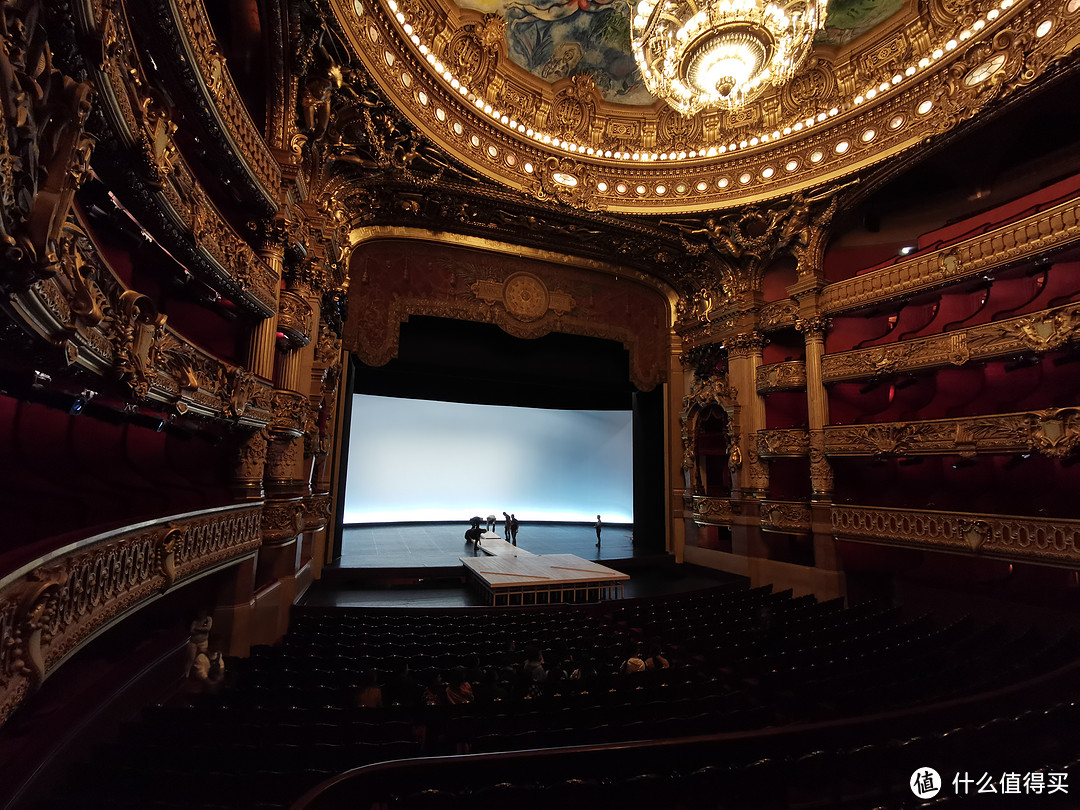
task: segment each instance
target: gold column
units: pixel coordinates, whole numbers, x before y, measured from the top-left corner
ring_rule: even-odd
[[[665,454],[668,460],[665,472],[666,490],[669,494],[665,508],[665,524],[667,528],[666,549],[674,554],[676,563],[683,563],[686,535],[686,515],[683,503],[683,496],[686,490],[686,478],[682,468],[683,452],[680,416],[687,391],[687,379],[681,362],[682,344],[680,336],[672,332],[670,338],[669,379],[665,389]]]
[[[247,365],[249,371],[264,379],[274,380],[277,334],[277,318],[278,294],[284,266],[284,251],[286,236],[286,226],[281,218],[254,223],[256,253],[269,265],[278,282],[275,286],[274,303],[275,315],[265,319],[256,324],[251,333],[248,346]]]
[[[766,426],[764,400],[756,392],[756,372],[762,361],[763,336],[752,328],[725,340],[728,351],[729,384],[735,389],[740,414],[737,437],[733,435],[733,444],[739,452],[732,452],[732,506],[738,504],[737,513],[732,524],[732,551],[747,557],[764,558],[769,555],[760,528],[760,501],[767,497],[769,471],[757,453],[757,431]]]

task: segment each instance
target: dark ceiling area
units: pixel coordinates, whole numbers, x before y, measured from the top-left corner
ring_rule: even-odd
[[[372,367],[355,360],[355,393],[433,400],[532,407],[599,410],[630,409],[634,388],[629,381],[629,352],[616,341],[556,333],[533,339],[515,338],[494,325],[415,315],[402,325],[398,357],[381,367]]]

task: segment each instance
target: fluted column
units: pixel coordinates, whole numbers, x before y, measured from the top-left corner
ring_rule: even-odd
[[[833,486],[832,470],[824,454],[824,428],[828,421],[828,403],[822,377],[822,366],[821,359],[824,352],[824,336],[830,322],[820,315],[797,319],[796,327],[805,337],[805,362],[809,433],[810,437],[811,479],[812,500],[817,501],[831,501]]]
[[[254,241],[257,254],[266,262],[273,272],[278,283],[274,285],[275,296],[274,305],[276,314],[278,303],[278,293],[284,265],[284,251],[287,232],[284,220],[275,219],[249,223],[255,235]],[[277,339],[277,314],[258,322],[253,328],[249,340],[247,359],[248,370],[260,377],[269,380],[274,380]]]
[[[738,486],[744,498],[763,499],[767,497],[768,481],[768,469],[757,453],[757,431],[766,428],[765,405],[763,398],[756,391],[756,373],[762,362],[763,336],[754,329],[734,336],[726,342],[729,353],[729,382],[737,389],[742,416],[738,438],[741,462]]]

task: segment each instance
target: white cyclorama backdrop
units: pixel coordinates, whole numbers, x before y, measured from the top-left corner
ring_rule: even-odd
[[[346,481],[344,524],[417,521],[462,522],[479,515],[514,513],[519,521],[594,522],[599,513],[605,523],[633,523],[632,411],[573,411],[428,401],[356,394],[353,401]]]

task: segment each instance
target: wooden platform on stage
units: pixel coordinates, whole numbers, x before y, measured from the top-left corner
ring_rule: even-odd
[[[624,582],[630,579],[629,575],[571,554],[533,555],[500,541],[510,549],[499,547],[500,553],[490,556],[471,558],[461,558],[470,579],[481,591],[490,605],[524,605],[591,602],[622,598]]]

